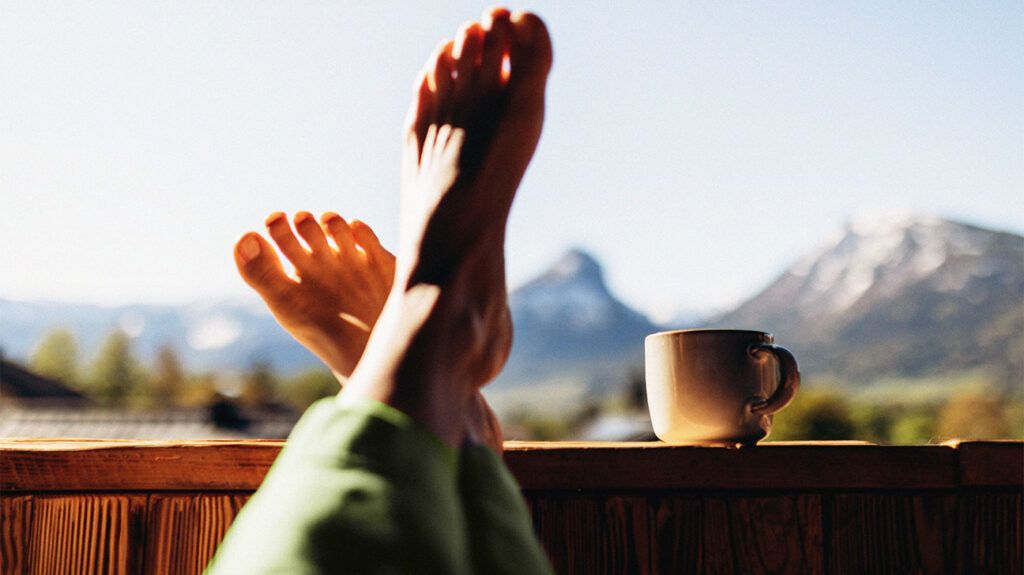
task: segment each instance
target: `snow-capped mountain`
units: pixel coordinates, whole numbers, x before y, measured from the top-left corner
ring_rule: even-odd
[[[572,249],[543,274],[510,294],[510,305],[516,332],[512,353],[505,371],[496,382],[495,387],[523,384],[553,377],[572,378],[595,390],[623,381],[631,367],[642,366],[643,338],[658,329],[646,317],[628,307],[613,296],[606,286],[601,267],[592,256],[579,249]]]
[[[1024,237],[935,218],[903,218],[850,223],[842,233],[786,270],[776,281],[734,310],[708,322],[705,326],[757,329],[773,332],[779,343],[793,349],[805,374],[815,376],[833,375],[852,383],[887,376],[910,377],[984,367],[996,370],[1018,383],[1024,371]],[[643,338],[660,327],[619,301],[607,288],[599,262],[581,250],[571,250],[540,276],[509,294],[516,334],[510,362],[491,389],[507,390],[559,380],[595,392],[616,389],[643,365]],[[284,374],[319,365],[318,361],[280,329],[259,303],[222,302],[181,306],[96,306],[0,300],[0,349],[12,359],[26,359],[48,329],[64,325],[77,335],[83,361],[88,361],[109,332],[119,328],[134,338],[136,355],[148,362],[162,344],[173,344],[189,370],[243,370],[257,362],[268,363]]]
[[[793,349],[805,372],[836,375],[845,379],[864,380],[892,374],[904,377],[970,369],[983,366],[1019,376],[1024,364],[1024,237],[931,217],[917,217],[851,222],[840,235],[784,272],[776,281],[735,310],[710,322],[713,326],[762,329],[775,333],[778,342]]]

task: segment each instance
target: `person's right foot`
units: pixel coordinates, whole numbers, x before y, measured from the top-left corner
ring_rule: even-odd
[[[455,42],[443,43],[423,74],[409,117],[404,158],[401,240],[394,289],[352,379],[341,395],[370,397],[400,408],[454,447],[463,439],[471,402],[481,385],[493,378],[505,363],[511,344],[512,325],[507,304],[504,263],[505,226],[514,194],[537,144],[543,120],[545,83],[551,63],[551,43],[544,25],[535,15],[494,9],[485,16],[484,23],[464,26]],[[502,71],[507,56],[510,70],[507,81]]]

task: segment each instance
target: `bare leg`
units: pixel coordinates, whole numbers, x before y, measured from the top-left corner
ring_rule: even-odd
[[[543,120],[545,82],[551,62],[551,45],[544,26],[535,15],[493,10],[482,23],[463,26],[454,42],[443,42],[421,76],[408,119],[404,156],[402,237],[393,288],[363,356],[341,398],[371,398],[399,408],[450,445],[457,446],[465,437],[465,425],[480,386],[494,377],[507,359],[512,333],[504,271],[504,239],[507,216],[517,188],[538,141]],[[511,69],[506,80],[502,72],[502,59],[507,55]]]

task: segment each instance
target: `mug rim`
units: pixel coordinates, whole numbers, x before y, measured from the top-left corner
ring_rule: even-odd
[[[686,334],[758,334],[773,339],[775,338],[772,333],[766,331],[745,329],[727,328],[722,329],[716,328],[689,328],[685,329],[668,330],[657,332],[645,336],[645,340],[657,337]]]

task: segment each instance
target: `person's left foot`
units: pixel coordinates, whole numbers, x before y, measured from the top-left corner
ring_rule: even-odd
[[[259,294],[282,327],[330,367],[339,378],[348,378],[362,354],[370,333],[390,292],[394,277],[395,257],[383,247],[370,227],[358,220],[350,224],[334,212],[324,213],[319,224],[309,212],[298,212],[294,219],[295,228],[308,247],[301,245],[284,213],[276,212],[267,217],[266,224],[270,236],[294,267],[296,278],[287,275],[273,247],[255,231],[243,235],[235,245],[234,254],[237,267],[244,280]]]

